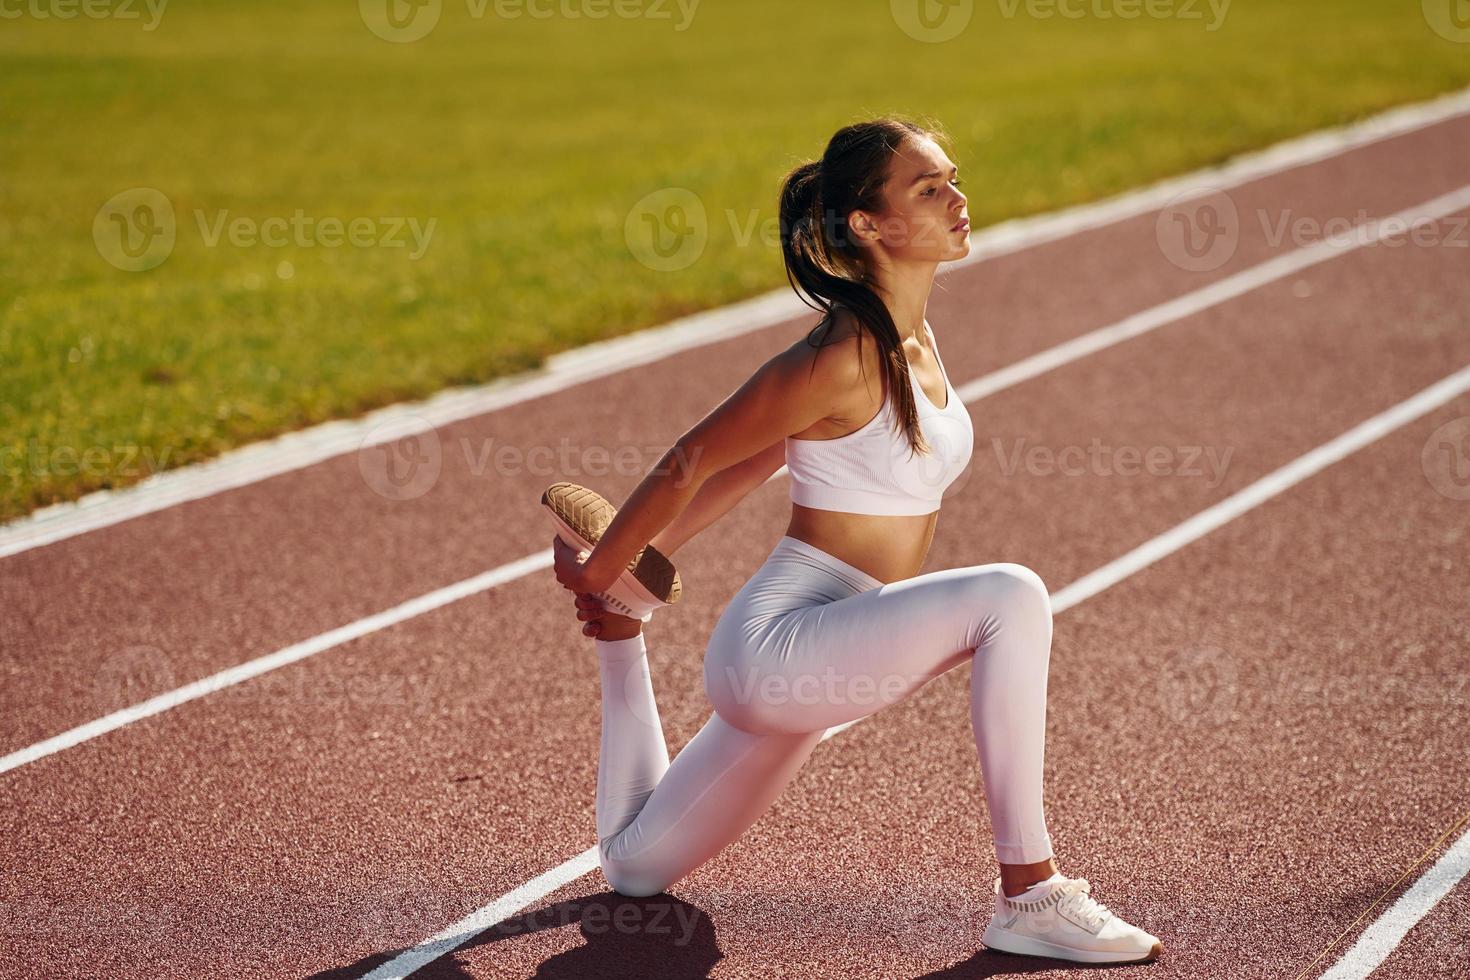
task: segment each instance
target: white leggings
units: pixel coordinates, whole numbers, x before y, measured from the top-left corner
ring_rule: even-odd
[[[970,712],[998,860],[1010,864],[1038,863],[1054,855],[1043,814],[1042,786],[1047,681],[1052,627],[1050,595],[1038,575],[1023,565],[1000,563],[941,570],[886,584],[806,542],[784,535],[761,567],[730,601],[711,635],[704,661],[704,683],[715,712],[670,764],[652,687],[644,637],[595,642],[602,680],[602,728],[596,802],[600,865],[613,890],[628,896],[656,895],[709,859],[751,826],[781,793],[829,728],[873,714],[969,659],[972,663]]]

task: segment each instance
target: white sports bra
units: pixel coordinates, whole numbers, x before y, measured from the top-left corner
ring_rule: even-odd
[[[858,430],[830,439],[785,438],[786,463],[790,473],[790,497],[793,502],[812,508],[873,515],[924,515],[938,510],[945,491],[966,467],[973,451],[973,427],[967,410],[951,384],[928,323],[924,324],[944,378],[947,397],[944,409],[934,406],[911,373],[920,426],[931,449],[929,456],[912,449],[905,434],[895,426],[892,394],[888,392],[877,414]]]

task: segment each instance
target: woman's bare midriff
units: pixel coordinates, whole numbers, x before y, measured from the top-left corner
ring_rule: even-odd
[[[814,509],[793,503],[792,515],[785,533],[816,547],[886,583],[913,577],[922,566],[931,543],[938,512],[913,516],[880,516]]]

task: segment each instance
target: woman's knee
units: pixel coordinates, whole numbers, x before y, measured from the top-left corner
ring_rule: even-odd
[[[973,600],[1006,616],[1050,619],[1052,614],[1050,592],[1041,577],[1029,567],[1015,563],[994,563],[975,567],[974,574],[966,579],[972,591]]]
[[[665,891],[669,884],[654,876],[634,870],[630,870],[615,862],[602,861],[601,866],[604,876],[614,892],[627,897],[648,897]]]
[[[613,890],[619,894],[629,897],[645,897],[658,894],[672,884],[647,856],[624,858],[614,857],[606,843],[599,847],[599,865],[604,876]]]

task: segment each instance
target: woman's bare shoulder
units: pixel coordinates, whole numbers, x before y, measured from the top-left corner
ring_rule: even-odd
[[[872,402],[872,398],[882,391],[881,366],[877,345],[853,312],[840,306],[778,356],[798,370],[804,381],[825,391],[833,416],[844,417],[854,412],[861,414]]]

